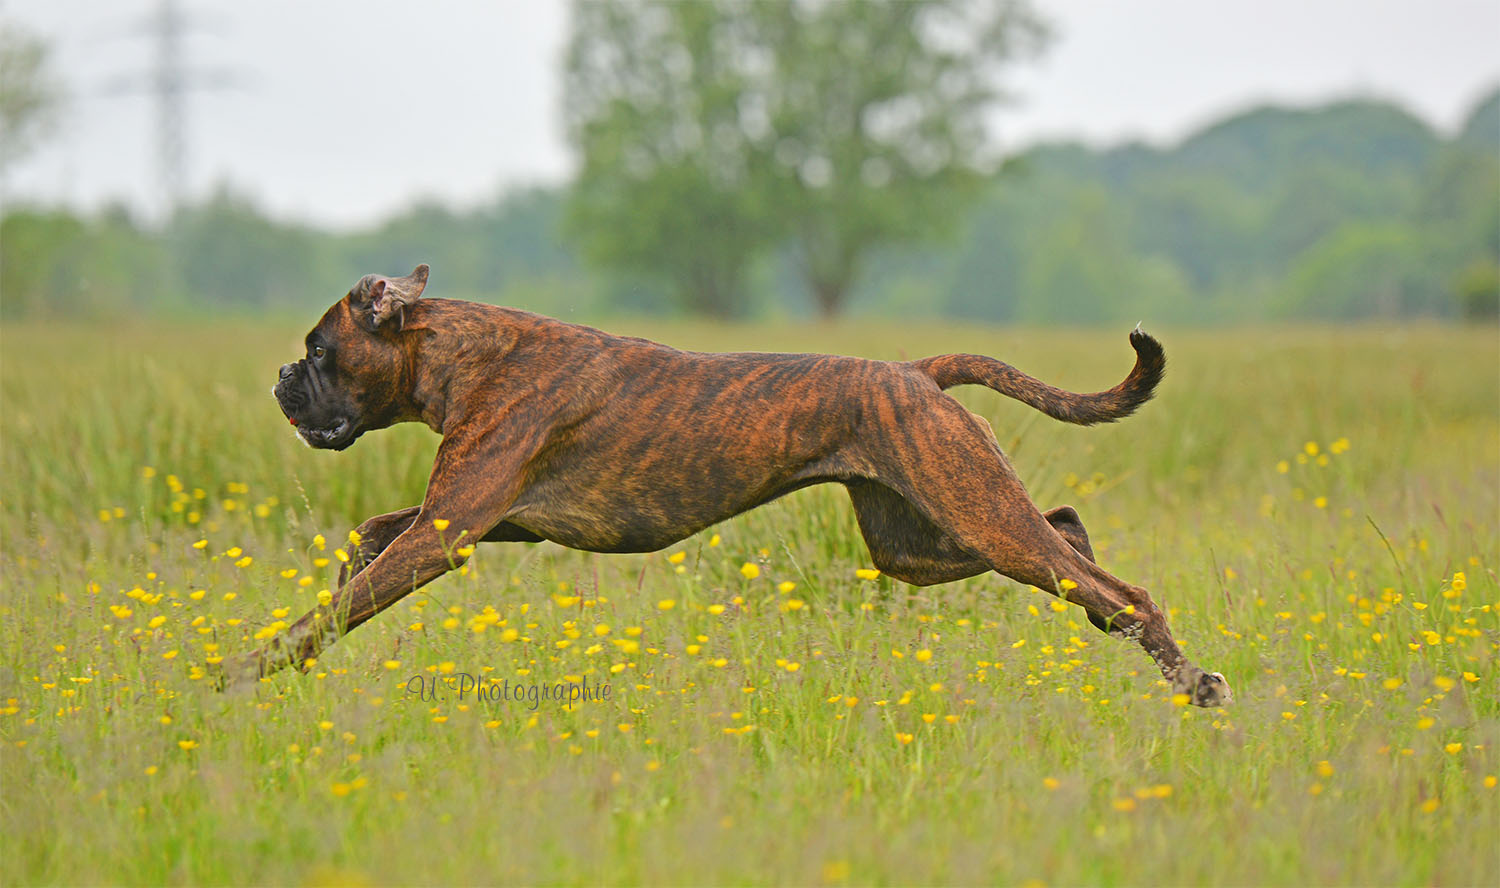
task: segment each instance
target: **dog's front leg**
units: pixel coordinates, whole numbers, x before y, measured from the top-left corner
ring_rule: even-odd
[[[467,558],[458,551],[468,543],[468,534],[460,544],[458,532],[439,531],[427,510],[423,509],[412,523],[372,561],[342,586],[327,606],[317,608],[305,615],[257,654],[257,673],[264,675],[289,665],[299,667],[334,642],[411,592],[465,562]],[[450,530],[459,526],[455,521],[447,526]]]
[[[419,505],[372,517],[361,523],[351,534],[351,542],[348,562],[341,563],[336,588],[341,590],[348,581],[376,559],[401,533],[410,528],[421,510]]]
[[[359,541],[351,543],[348,561],[341,564],[336,588],[341,590],[350,580],[371,563],[402,533],[412,526],[421,510],[419,505],[366,519],[354,530],[352,536]],[[543,538],[509,523],[501,523],[482,536],[479,541],[488,542],[540,542]],[[463,545],[471,545],[476,541],[466,537]]]
[[[416,589],[462,564],[467,558],[459,552],[481,539],[500,522],[519,494],[524,465],[536,449],[533,435],[519,447],[503,448],[493,442],[494,434],[464,441],[445,439],[438,453],[426,499],[409,524],[367,566],[343,583],[328,605],[312,610],[260,650],[227,665],[223,672],[224,685],[244,684],[288,666],[300,667],[338,639]],[[394,519],[401,512],[381,517]]]

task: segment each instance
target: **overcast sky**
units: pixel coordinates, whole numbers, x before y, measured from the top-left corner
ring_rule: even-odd
[[[461,207],[488,202],[507,187],[564,181],[573,167],[559,117],[560,64],[567,28],[566,4],[544,0],[437,0],[421,4],[354,0],[179,0],[190,26],[184,52],[192,69],[226,75],[233,86],[192,92],[186,104],[187,184],[194,195],[225,182],[279,218],[337,227],[363,227],[424,197]],[[1005,149],[1047,138],[1074,137],[1102,145],[1137,138],[1165,144],[1232,110],[1265,100],[1301,106],[1353,95],[1396,99],[1444,130],[1452,130],[1484,91],[1500,83],[1500,3],[1490,0],[1038,0],[1037,5],[1056,27],[1057,39],[1042,58],[1016,70],[1009,82],[1020,102],[995,114],[993,130]],[[109,96],[106,87],[123,76],[144,74],[153,55],[147,25],[158,0],[0,0],[0,18],[45,37],[70,99],[52,140],[6,177],[4,195],[87,208],[122,200],[141,210],[158,204],[156,107],[145,92]]]

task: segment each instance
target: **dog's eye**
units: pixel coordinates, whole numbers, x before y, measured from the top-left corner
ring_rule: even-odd
[[[322,359],[326,353],[324,348],[321,346],[314,346],[311,351],[311,356],[315,359]]]

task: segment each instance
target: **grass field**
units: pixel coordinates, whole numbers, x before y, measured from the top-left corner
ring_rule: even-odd
[[[10,326],[0,329],[3,575],[0,609],[0,881],[5,884],[878,883],[1497,885],[1500,793],[1500,339],[1493,328],[1309,329],[1220,332],[1161,331],[1170,366],[1159,397],[1129,421],[1093,430],[1060,425],[982,388],[955,393],[988,419],[1039,505],[1075,504],[1107,569],[1152,591],[1193,660],[1227,675],[1238,699],[1220,711],[1179,706],[1140,649],[1093,631],[1079,610],[993,575],[924,590],[856,573],[870,565],[841,489],[810,488],[652,556],[591,556],[547,545],[484,545],[465,568],[403,601],[328,651],[311,674],[281,673],[247,696],[214,694],[203,668],[301,616],[332,583],[348,530],[365,517],[419,502],[437,438],[418,426],[371,434],[345,453],[312,452],[298,444],[267,393],[279,363],[298,356],[306,324],[68,329]],[[823,328],[624,325],[627,331],[694,348],[838,351],[892,358],[981,350],[1074,391],[1113,386],[1131,365],[1125,333],[866,324]],[[524,686],[583,680],[612,689],[609,700],[567,705],[412,694],[442,675]]]

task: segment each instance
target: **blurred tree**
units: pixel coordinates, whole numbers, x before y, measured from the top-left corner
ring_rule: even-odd
[[[1260,259],[1262,241],[1257,238],[1262,215],[1259,202],[1220,177],[1191,173],[1170,174],[1154,169],[1116,190],[1131,208],[1130,237],[1137,252],[1158,253],[1172,258],[1195,289],[1207,291],[1230,282],[1244,279]]]
[[[62,91],[49,68],[47,47],[41,40],[9,24],[0,24],[0,175],[35,148],[52,124],[62,99]]]
[[[1180,313],[1187,288],[1182,272],[1168,260],[1133,251],[1128,240],[1128,219],[1122,207],[1101,185],[1079,189],[1054,211],[1052,218],[1032,233],[1034,246],[1028,251],[1017,307],[1017,319],[1027,323],[1090,324],[1105,321],[1136,321],[1162,317],[1175,307]]]
[[[1276,177],[1266,182],[1263,197],[1268,203],[1261,227],[1252,233],[1266,260],[1278,269],[1284,269],[1307,251],[1314,248],[1348,222],[1394,222],[1409,214],[1416,191],[1416,179],[1408,175],[1382,176],[1367,167],[1329,162],[1310,162],[1280,170]]]
[[[1373,225],[1350,221],[1305,252],[1289,270],[1281,302],[1274,307],[1284,316],[1341,321],[1362,319],[1444,315],[1452,312],[1443,277],[1435,272],[1429,259],[1429,245],[1415,229],[1400,223]]]
[[[1258,107],[1230,117],[1195,134],[1170,153],[1170,161],[1178,172],[1200,171],[1222,176],[1248,189],[1265,189],[1285,180],[1287,173],[1310,166],[1355,168],[1380,177],[1418,174],[1439,148],[1440,139],[1428,125],[1403,108],[1387,102],[1358,100],[1337,102],[1314,108]]]
[[[89,221],[63,211],[18,210],[6,214],[0,222],[0,318],[91,319],[115,319],[160,308],[173,297],[166,252],[158,240],[137,226],[122,209],[114,208]]]
[[[635,0],[657,23],[750,55],[730,73],[715,74],[735,101],[714,93],[693,116],[666,117],[678,142],[644,148],[605,127],[605,135],[644,178],[615,177],[597,158],[589,194],[560,187],[513,192],[466,211],[426,203],[358,232],[330,234],[272,220],[227,191],[183,212],[165,233],[140,227],[120,208],[86,216],[12,206],[0,222],[0,317],[117,318],[141,311],[224,314],[319,311],[368,271],[398,272],[428,261],[443,295],[510,304],[559,316],[660,315],[685,306],[725,314],[747,310],[746,293],[777,294],[767,311],[816,311],[814,288],[798,286],[812,260],[799,235],[810,225],[863,235],[867,219],[925,230],[868,242],[854,263],[859,280],[843,307],[850,312],[907,316],[927,314],[1027,323],[1210,322],[1428,316],[1494,317],[1500,306],[1500,93],[1485,97],[1455,139],[1434,136],[1398,108],[1339,102],[1321,109],[1256,109],[1223,119],[1174,147],[1133,144],[1102,150],[1074,144],[1036,146],[947,205],[881,175],[843,183],[838,164],[793,156],[773,117],[772,54],[759,33],[786,12],[743,0],[732,35],[713,7],[666,8]],[[721,72],[730,56],[698,50],[640,52],[647,62]],[[569,225],[584,244],[628,259],[601,273],[587,270],[559,231]],[[958,230],[957,243],[916,239],[948,222]],[[627,124],[644,104],[622,100],[610,106]],[[581,211],[612,226],[579,234]],[[706,141],[698,120],[723,121]],[[948,187],[940,175],[927,183],[936,194]]]
[[[1471,112],[1458,138],[1446,146],[1422,183],[1421,193],[1416,203],[1414,223],[1429,236],[1434,273],[1448,280],[1455,312],[1469,320],[1493,319],[1500,314],[1500,90],[1494,90],[1481,100]]]
[[[925,2],[796,2],[757,0],[748,6],[756,53],[747,59],[748,92],[741,98],[743,136],[763,159],[754,168],[769,172],[778,223],[793,239],[801,270],[821,314],[831,316],[842,307],[871,249],[892,243],[921,241],[954,232],[983,189],[986,135],[983,118],[1004,96],[997,83],[1005,64],[1044,45],[1046,30],[1024,0],[929,0]]]
[[[1480,258],[1459,274],[1454,284],[1460,315],[1467,321],[1494,321],[1500,318],[1500,265]]]
[[[575,6],[575,29],[568,56],[565,99],[570,135],[584,159],[569,209],[569,229],[597,262],[667,275],[688,307],[722,316],[740,311],[748,265],[765,247],[790,239],[821,314],[832,315],[843,305],[869,251],[883,244],[929,238],[956,228],[980,188],[985,114],[1002,97],[995,80],[1004,63],[1041,45],[1045,31],[1024,0],[941,0],[851,3],[774,0],[723,0],[694,4],[637,0]]]
[[[403,271],[425,261],[434,268],[434,285],[452,297],[509,304],[556,314],[570,314],[582,298],[586,309],[595,311],[590,296],[597,286],[559,235],[564,189],[526,188],[513,191],[470,211],[456,211],[431,202],[420,203],[372,230],[350,235],[338,240],[339,263],[347,285],[366,273],[377,271]]]
[[[741,125],[742,100],[747,91],[745,64],[753,51],[745,17],[743,4],[661,2],[657,0],[624,0],[610,3],[575,2],[564,80],[564,107],[569,137],[582,155],[582,165],[566,210],[564,230],[580,243],[587,258],[630,273],[656,274],[668,281],[682,307],[713,316],[730,316],[744,311],[745,275],[752,259],[775,235],[763,189],[764,173],[751,167],[756,161]]]
[[[255,311],[275,306],[323,306],[346,290],[352,281],[342,279],[325,260],[322,238],[314,232],[294,226],[276,224],[260,213],[251,202],[221,186],[208,201],[180,210],[172,220],[167,236],[175,257],[177,273],[194,306],[201,308],[233,308]]]
[[[485,280],[493,257],[505,248],[486,237],[478,214],[461,214],[430,200],[420,202],[369,231],[357,233],[344,239],[341,250],[344,281],[341,286],[346,289],[365,273],[404,274],[422,262],[431,265],[446,292],[491,295],[499,288],[500,280]]]
[[[1500,88],[1494,88],[1477,103],[1466,120],[1458,140],[1462,144],[1468,145],[1478,149],[1493,152],[1500,151]]]
[[[78,288],[77,272],[69,273],[67,269],[74,265],[86,238],[86,226],[82,221],[67,213],[22,210],[6,214],[0,224],[0,307],[6,318],[60,316],[67,311],[67,303]]]

